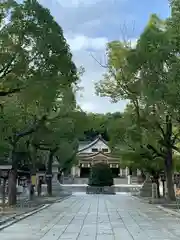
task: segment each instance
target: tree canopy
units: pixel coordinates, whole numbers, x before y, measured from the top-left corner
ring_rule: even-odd
[[[20,152],[27,152],[29,157],[29,164],[33,164],[32,171],[39,160],[39,155],[42,150],[49,152],[49,166],[48,171],[52,171],[52,162],[54,157],[58,152],[63,141],[69,144],[69,150],[74,154],[74,146],[77,137],[81,131],[79,122],[83,114],[78,110],[75,97],[75,92],[78,88],[78,84],[81,74],[72,59],[72,54],[64,36],[62,28],[54,19],[49,10],[40,5],[37,0],[30,1],[26,0],[20,3],[12,0],[2,0],[0,4],[0,105],[1,107],[0,116],[1,125],[0,129],[1,133],[0,150],[2,156],[8,156],[12,164],[12,169],[9,174],[9,204],[14,204],[16,200],[16,185],[17,169],[19,165],[19,161],[16,155]]]
[[[179,73],[180,66],[179,55],[180,48],[179,41],[179,30],[177,21],[180,15],[180,5],[179,1],[171,1],[171,15],[168,19],[162,20],[157,15],[152,14],[144,30],[139,37],[136,46],[132,47],[125,42],[115,41],[108,43],[107,48],[107,54],[108,60],[104,77],[96,86],[97,95],[110,97],[114,101],[125,99],[129,100],[130,104],[132,105],[131,114],[133,114],[133,125],[124,130],[126,138],[121,140],[126,142],[126,147],[130,147],[129,151],[130,155],[135,154],[139,157],[139,150],[144,151],[140,155],[142,156],[146,150],[146,155],[150,153],[158,166],[162,158],[164,162],[163,167],[166,174],[168,191],[168,197],[173,200],[175,198],[172,178],[173,172],[173,161],[174,151],[180,151],[176,144],[179,140]],[[131,144],[132,140],[135,144],[135,148],[131,149]],[[128,125],[128,122],[123,123]]]

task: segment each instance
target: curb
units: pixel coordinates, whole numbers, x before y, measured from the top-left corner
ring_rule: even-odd
[[[15,215],[7,219],[1,223],[0,224],[0,231],[1,231],[6,228],[16,223],[33,215],[51,206],[56,203],[61,202],[69,198],[72,195],[65,197],[61,199],[57,200],[53,203],[47,204],[43,204],[39,207],[38,207],[35,209],[29,212]]]
[[[180,211],[178,212],[164,207],[160,205],[153,205],[160,210],[172,215],[176,215],[174,216],[180,217]],[[142,201],[142,200],[135,196],[133,196],[131,197],[137,200],[139,200],[144,203],[146,203]]]
[[[149,203],[147,202],[146,202],[142,199],[136,196],[132,196],[131,194],[132,199],[138,200],[139,201],[143,203]]]
[[[13,216],[12,218],[5,220],[5,224],[4,222],[0,227],[0,231],[14,224],[15,223],[19,222],[19,221],[24,219],[35,214],[36,213],[41,211],[50,206],[50,204],[45,204],[47,205],[42,206],[39,208],[27,213],[19,215]]]
[[[169,209],[166,208],[160,205],[156,206],[157,208],[163,211],[172,215],[176,215],[174,216],[180,217],[180,212],[177,212],[173,210]]]

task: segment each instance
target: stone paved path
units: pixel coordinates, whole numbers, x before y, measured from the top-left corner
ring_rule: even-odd
[[[123,195],[109,196],[101,195],[91,196],[93,195],[83,196],[73,196],[66,200],[60,203],[57,203],[46,209],[1,231],[0,234],[0,239],[7,240],[63,240],[61,239],[72,240],[122,240],[171,240],[180,239],[180,219],[170,215],[158,209],[154,206],[142,203],[128,196]]]

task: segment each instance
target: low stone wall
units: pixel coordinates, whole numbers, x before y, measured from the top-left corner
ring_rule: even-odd
[[[124,192],[129,193],[137,193],[135,194],[139,193],[140,189],[141,189],[141,185],[121,185],[123,186],[119,185],[120,186],[115,185],[114,188],[115,192],[122,192],[126,193]]]
[[[131,185],[125,184],[121,184],[119,185],[115,185],[113,186],[114,190],[114,191],[118,193],[118,192],[138,194],[140,189],[141,189],[142,185]],[[86,184],[62,184],[61,186],[63,190],[67,190],[73,192],[71,193],[76,192],[86,192],[88,185]]]
[[[115,194],[115,191],[113,186],[103,186],[105,187],[97,186],[87,186],[86,189],[86,193],[89,194],[108,194],[110,195]]]

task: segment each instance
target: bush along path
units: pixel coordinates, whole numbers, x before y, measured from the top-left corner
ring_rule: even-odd
[[[113,182],[113,177],[111,169],[110,169],[109,165],[108,165],[104,163],[98,163],[94,165],[93,165],[91,169],[90,178],[89,176],[89,181],[86,193],[89,194],[114,194],[115,192],[113,187],[112,187],[114,183]]]

